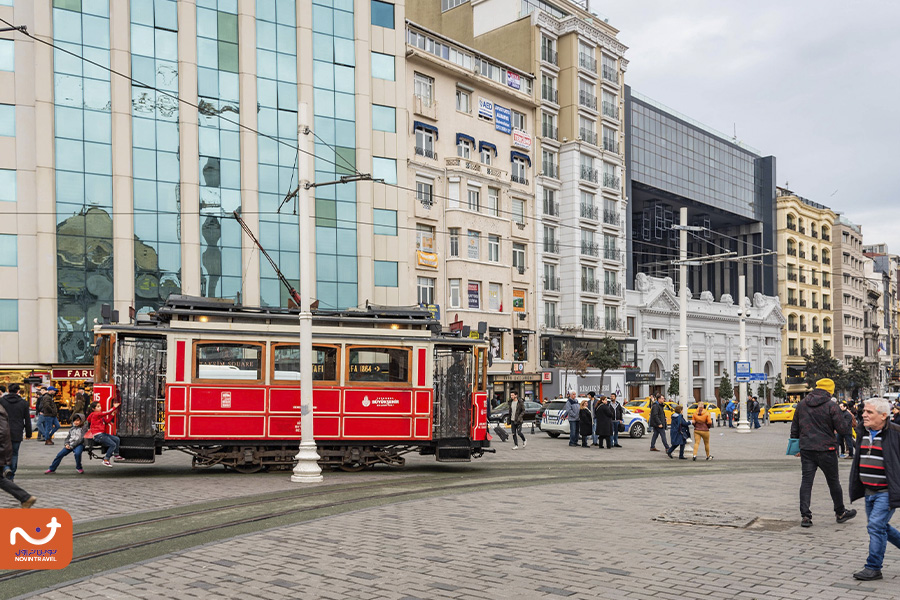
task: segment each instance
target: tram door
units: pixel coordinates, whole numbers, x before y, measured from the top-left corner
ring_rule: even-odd
[[[124,337],[120,335],[116,343],[115,362],[115,382],[122,402],[117,421],[117,434],[123,438],[154,438],[158,430],[157,426],[160,421],[159,400],[164,398],[164,387],[166,364],[166,342],[164,337]]]
[[[471,386],[474,364],[471,349],[465,348],[439,347],[435,351],[434,396],[434,411],[433,436],[435,440],[458,438],[468,438],[471,421]]]

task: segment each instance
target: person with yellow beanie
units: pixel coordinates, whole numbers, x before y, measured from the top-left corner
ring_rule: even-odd
[[[797,406],[791,427],[791,438],[799,439],[801,466],[800,507],[802,527],[812,527],[812,514],[810,508],[812,486],[817,470],[821,469],[825,477],[830,491],[837,523],[845,523],[858,514],[855,509],[846,509],[843,500],[843,492],[839,481],[837,448],[835,432],[841,435],[850,435],[849,427],[842,415],[837,403],[832,401],[835,385],[834,380],[823,378],[816,381],[816,388],[807,395]]]

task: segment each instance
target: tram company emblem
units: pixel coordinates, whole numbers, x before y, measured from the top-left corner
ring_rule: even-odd
[[[0,509],[0,565],[0,569],[37,570],[65,568],[71,562],[73,550],[73,529],[71,516],[63,509]]]
[[[362,402],[362,406],[365,407],[369,407],[371,403],[369,398],[366,394],[363,399]]]

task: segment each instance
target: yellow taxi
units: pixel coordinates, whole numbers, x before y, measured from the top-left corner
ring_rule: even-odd
[[[792,422],[798,403],[780,403],[772,406],[769,411],[769,422]]]
[[[721,410],[715,404],[707,403],[706,408],[711,414],[714,423],[721,422],[722,416]],[[696,402],[689,405],[687,409],[687,419],[691,420],[696,412],[698,404]]]
[[[641,416],[649,422],[650,418],[651,404],[651,398],[644,398],[644,399],[627,402],[624,406],[630,411]],[[675,404],[671,402],[663,402],[666,423],[669,424],[673,413]]]

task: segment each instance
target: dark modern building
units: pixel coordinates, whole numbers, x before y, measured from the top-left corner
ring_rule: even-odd
[[[633,91],[625,85],[626,193],[629,203],[627,283],[633,288],[635,275],[642,272],[652,276],[677,278],[677,268],[670,262],[679,255],[679,232],[671,226],[679,223],[681,207],[688,207],[689,224],[704,227],[703,231],[689,233],[688,256],[713,255],[731,251],[740,255],[752,255],[776,249],[775,190],[775,157],[765,156],[735,139],[722,134]],[[737,299],[738,277],[742,272],[747,276],[747,297],[757,292],[774,296],[777,292],[776,256],[772,255],[748,261],[723,261],[688,269],[688,286],[694,293],[709,289],[717,299],[725,293]]]

